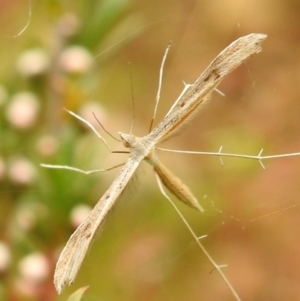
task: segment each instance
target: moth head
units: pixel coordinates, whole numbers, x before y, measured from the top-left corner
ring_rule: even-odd
[[[133,136],[129,134],[125,134],[121,132],[118,133],[123,143],[124,147],[129,148],[131,147],[133,139]]]

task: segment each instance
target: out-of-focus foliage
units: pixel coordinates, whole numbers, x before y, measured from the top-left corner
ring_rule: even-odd
[[[70,296],[69,297],[67,300],[68,301],[80,301],[82,300],[85,293],[88,288],[89,287],[84,287],[79,289]]]
[[[103,122],[107,116],[97,96],[97,90],[101,83],[101,68],[113,58],[134,36],[128,37],[124,43],[118,43],[108,55],[96,57],[107,41],[123,38],[123,30],[131,26],[130,21],[132,14],[129,1],[105,1],[90,1],[70,7],[66,2],[22,3],[3,3],[2,14],[10,14],[12,22],[3,22],[0,38],[4,43],[10,43],[13,49],[2,49],[2,58],[8,57],[9,64],[3,64],[0,73],[1,136],[0,155],[1,199],[1,270],[3,274],[3,287],[1,300],[49,300],[56,299],[52,277],[55,262],[62,246],[72,231],[85,217],[90,209],[86,204],[90,194],[97,199],[98,195],[90,191],[95,178],[83,178],[74,173],[43,170],[38,164],[42,162],[58,162],[71,165],[90,163],[95,151],[86,137],[87,129],[70,119],[63,110],[64,107],[80,112],[89,119],[93,112]],[[13,32],[16,28],[15,24],[21,16],[23,20],[24,31],[19,34]],[[136,17],[132,22],[138,22]]]

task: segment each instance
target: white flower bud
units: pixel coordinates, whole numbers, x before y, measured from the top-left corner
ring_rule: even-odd
[[[6,117],[9,122],[14,126],[21,129],[27,129],[32,127],[36,122],[37,117],[39,109],[39,104],[38,100],[34,94],[30,92],[22,92],[17,94],[13,97],[8,105],[6,112]]]
[[[81,46],[70,46],[70,47],[64,50],[61,54],[59,59],[59,63],[62,70],[68,73],[85,73],[89,71],[91,69],[93,61],[93,58],[90,52],[85,48]]]
[[[35,181],[37,173],[36,169],[32,163],[28,160],[24,158],[19,157],[19,158],[12,159],[10,163],[9,164],[8,171],[8,175],[12,182],[22,185],[27,185],[32,183]]]
[[[49,69],[50,65],[50,59],[48,55],[41,49],[32,49],[25,51],[22,53],[17,61],[17,69],[19,73],[25,76],[35,76],[44,73]]]

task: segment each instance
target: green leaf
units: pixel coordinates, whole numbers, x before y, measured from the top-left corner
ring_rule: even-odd
[[[82,300],[82,298],[84,294],[87,290],[89,287],[90,286],[87,286],[83,287],[79,289],[71,295],[69,297],[67,300],[68,301],[78,301]]]

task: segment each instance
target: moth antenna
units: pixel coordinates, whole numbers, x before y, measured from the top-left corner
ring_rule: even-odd
[[[65,108],[64,109],[64,110],[74,117],[76,118],[87,125],[102,141],[106,147],[110,152],[112,152],[111,148],[109,146],[106,141],[95,128],[90,122],[80,116],[69,110]]]
[[[93,115],[95,119],[101,127],[105,133],[109,135],[110,137],[119,142],[121,142],[121,140],[115,137],[107,130],[106,129],[102,123],[101,123],[93,111]]]
[[[132,120],[130,132],[129,134],[132,135],[135,123],[135,117],[136,119],[135,113],[136,109],[135,111],[135,107],[134,92],[133,88],[132,71],[130,67],[131,66],[130,64],[132,63],[128,62],[129,69],[130,85],[131,94],[132,106]]]

